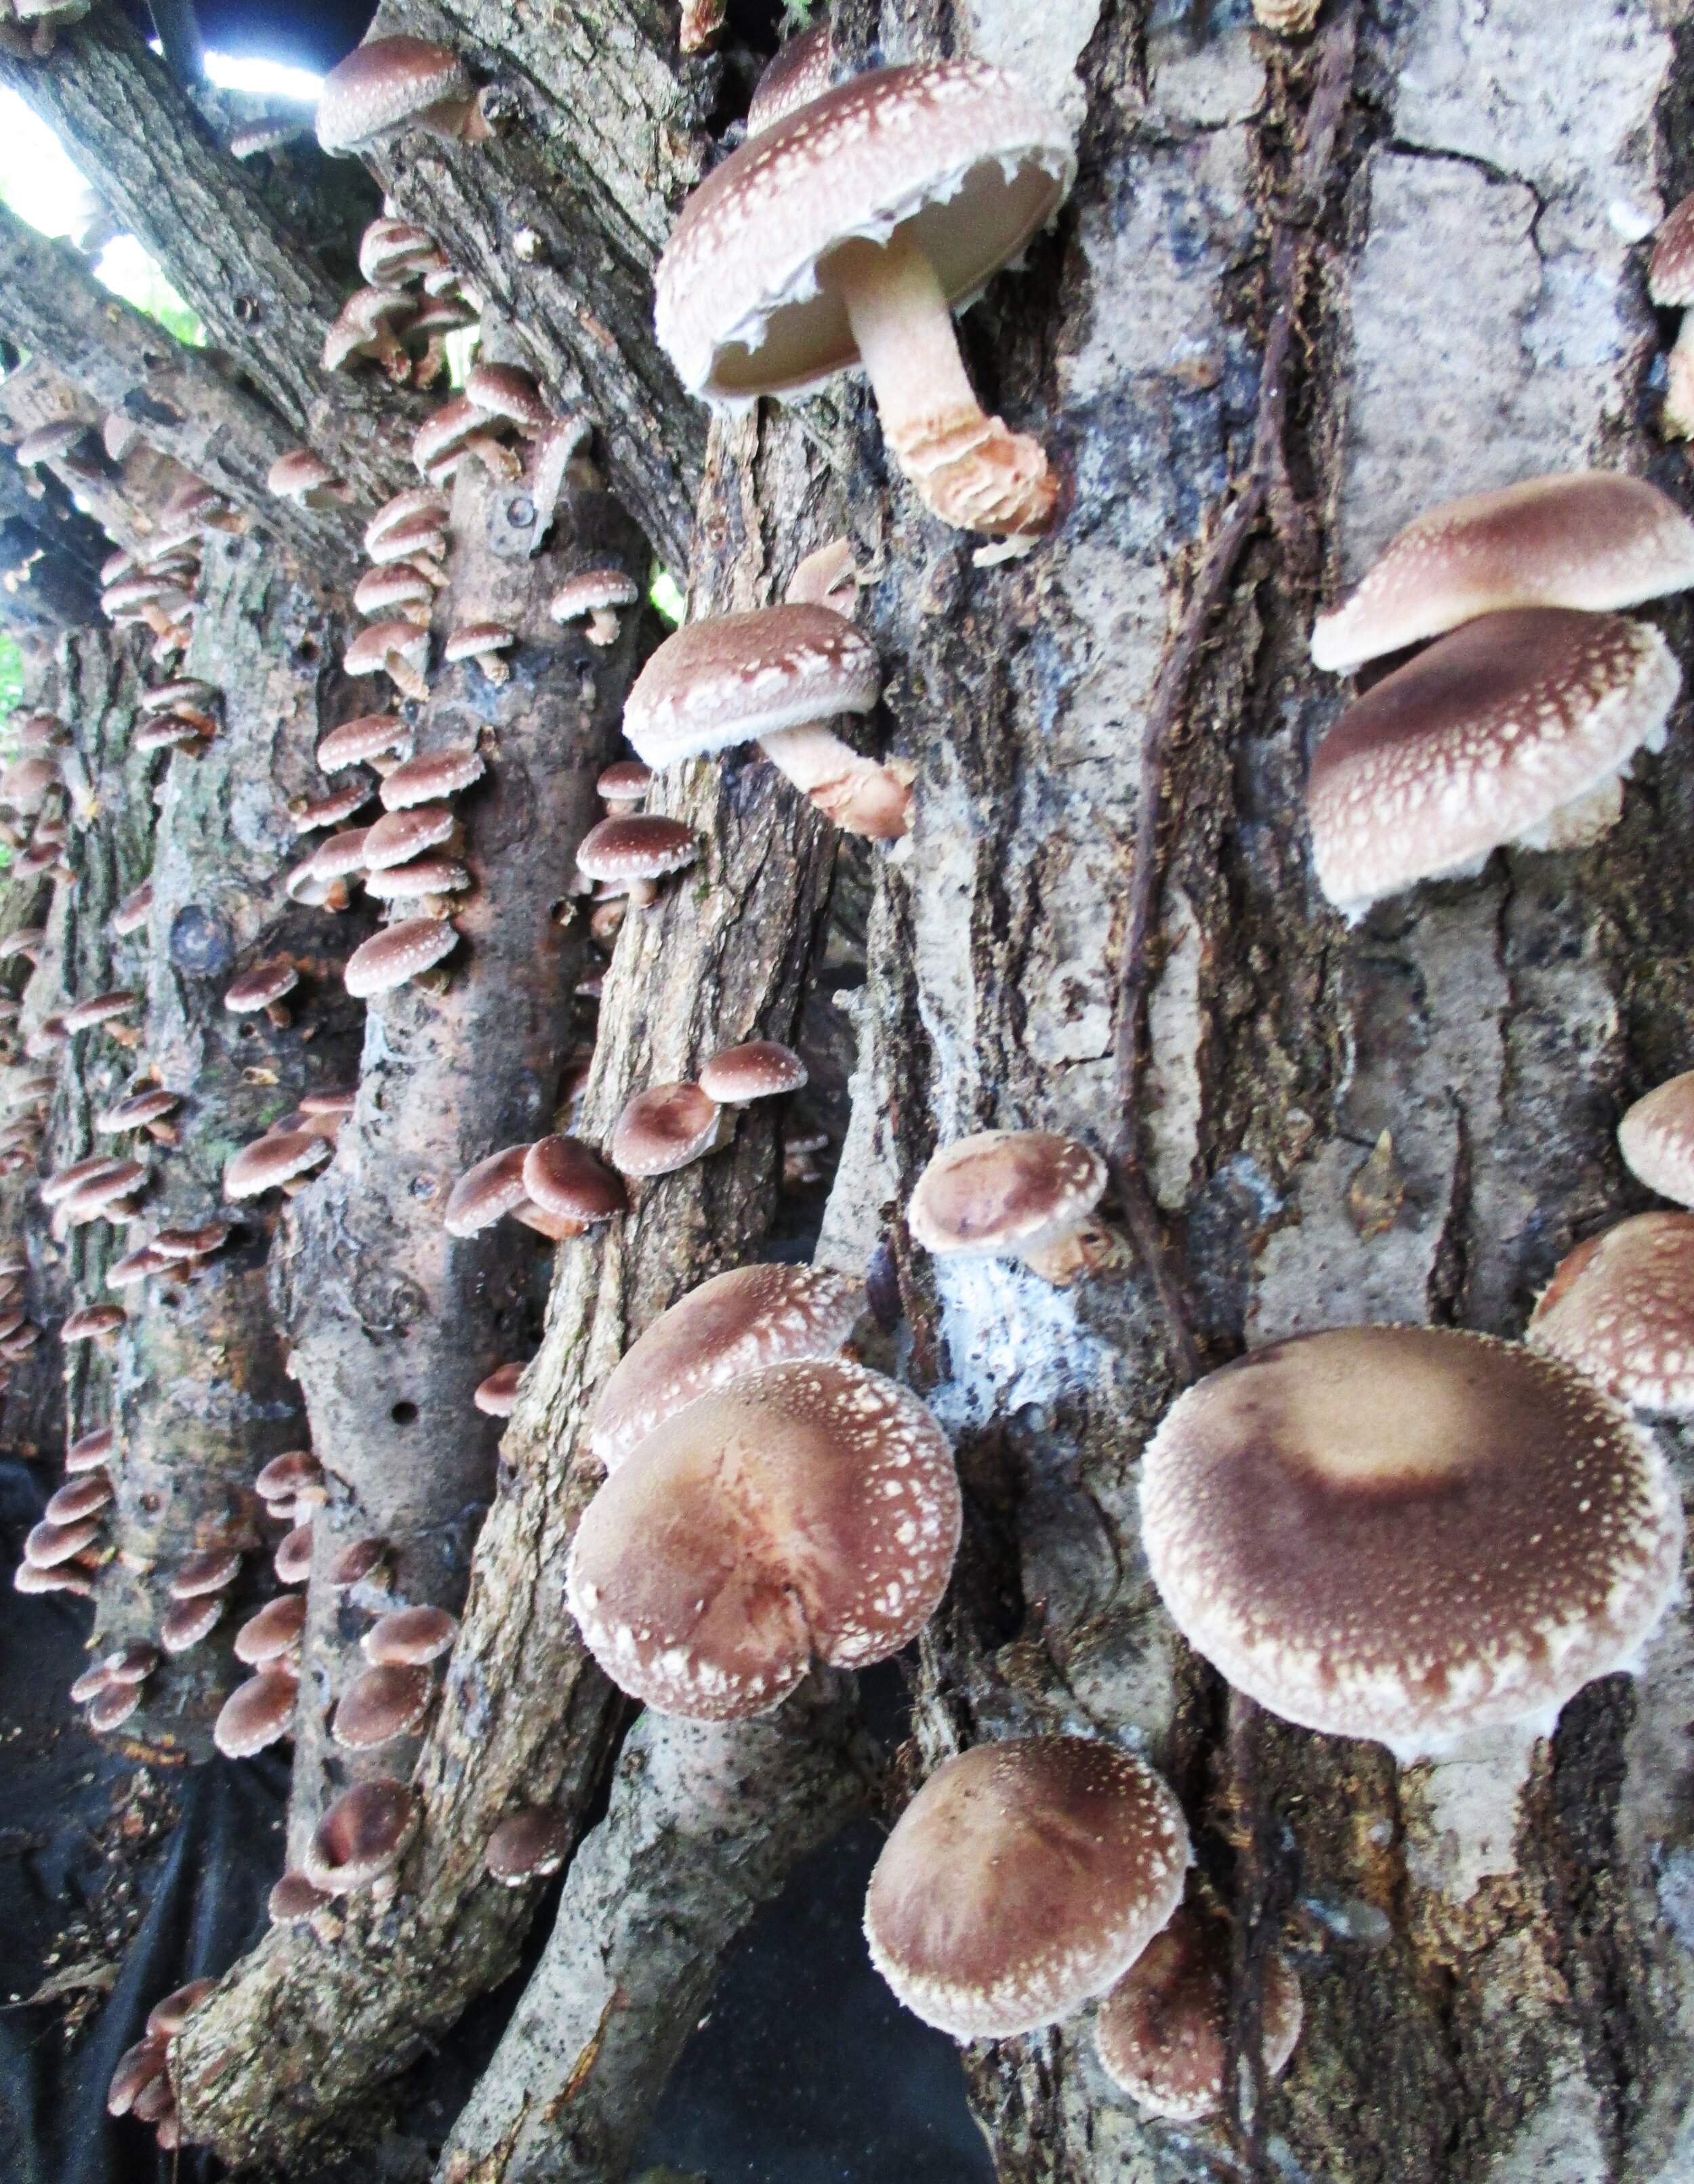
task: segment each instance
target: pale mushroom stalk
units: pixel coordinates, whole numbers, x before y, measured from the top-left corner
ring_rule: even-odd
[[[900,838],[907,831],[907,813],[916,770],[910,761],[894,760],[880,764],[854,749],[826,725],[818,722],[772,733],[762,739],[760,748],[774,766],[842,830],[882,841]]]
[[[928,508],[954,527],[1006,535],[1042,532],[1051,521],[1058,492],[1039,443],[984,413],[960,358],[951,310],[934,270],[920,248],[899,229],[881,246],[858,239],[845,243],[829,260],[826,276],[841,295],[861,359],[874,390],[883,432],[902,470]]]

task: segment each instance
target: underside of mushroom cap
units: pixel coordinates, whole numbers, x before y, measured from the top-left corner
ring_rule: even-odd
[[[646,664],[629,694],[624,716],[625,734],[648,766],[656,768],[844,713],[869,711],[880,693],[880,666],[872,646],[852,622],[826,606],[796,603],[691,623],[666,638]]]
[[[845,1668],[889,1658],[921,1630],[945,1592],[958,1542],[961,1504],[950,1445],[922,1404],[898,1384],[848,1362],[799,1362],[761,1371],[698,1399],[653,1432],[607,1481],[579,1526],[567,1568],[567,1599],[592,1652],[614,1682],[659,1710],[699,1719],[737,1719],[770,1710],[801,1682],[815,1657]]]
[[[1379,1740],[1403,1759],[1440,1754],[1471,1733],[1515,1724],[1547,1733],[1566,1700],[1593,1678],[1631,1666],[1675,1586],[1684,1529],[1680,1499],[1658,1450],[1598,1388],[1557,1361],[1485,1335],[1426,1328],[1359,1326],[1284,1341],[1234,1362],[1192,1388],[1173,1406],[1142,1460],[1142,1538],[1155,1584],[1182,1634],[1234,1685],[1279,1717],[1330,1734]]]
[[[964,2039],[1009,2037],[1063,2019],[1117,1979],[1172,1916],[1181,1899],[1191,1850],[1182,1809],[1169,1787],[1145,1763],[1103,1741],[1045,1736],[979,1746],[945,1763],[921,1789],[884,1845],[868,1890],[864,1924],[873,1963],[897,1995],[925,2021]]]
[[[710,174],[686,203],[655,275],[656,332],[689,391],[724,406],[744,406],[759,394],[805,392],[856,361],[857,351],[842,301],[817,276],[830,252],[858,237],[881,243],[899,230],[909,230],[955,307],[968,303],[1051,219],[1075,178],[1075,157],[1062,120],[1006,73],[983,62],[951,60],[874,70],[833,87],[744,145]]]
[[[1682,677],[1666,641],[1651,627],[1612,616],[1537,607],[1487,616],[1441,638],[1351,706],[1317,750],[1307,796],[1318,878],[1330,902],[1351,915],[1415,883],[1474,871],[1499,846],[1574,846],[1584,828],[1563,825],[1626,771],[1639,748],[1658,749]]]

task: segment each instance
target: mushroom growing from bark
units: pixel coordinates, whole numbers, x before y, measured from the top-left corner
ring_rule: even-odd
[[[621,1112],[610,1134],[607,1152],[613,1166],[625,1175],[646,1179],[672,1173],[726,1144],[733,1127],[722,1109],[695,1082],[683,1081],[655,1086],[632,1097]]]
[[[1620,816],[1623,781],[1638,749],[1661,749],[1682,676],[1667,644],[1655,629],[1612,615],[1526,607],[1484,616],[1442,638],[1355,702],[1318,748],[1307,795],[1317,874],[1326,897],[1350,918],[1417,882],[1474,873],[1496,848],[1574,849],[1596,841]]]
[[[1122,1243],[1095,1215],[1108,1179],[1105,1161],[1076,1139],[1037,1132],[994,1131],[967,1137],[936,1152],[920,1178],[906,1211],[913,1240],[939,1256],[980,1254],[1018,1258],[1044,1279],[1061,1287],[1122,1262]]]
[[[239,1685],[225,1702],[215,1724],[214,1740],[219,1750],[231,1758],[249,1758],[292,1734],[298,1691],[297,1679],[278,1669],[266,1669]]]
[[[425,916],[404,920],[387,927],[364,943],[348,958],[343,975],[345,989],[351,997],[368,999],[397,989],[443,962],[458,944],[458,932],[446,919]]]
[[[635,604],[640,595],[634,581],[621,570],[596,569],[570,577],[549,601],[548,610],[551,620],[562,624],[587,618],[587,639],[599,648],[610,647],[616,642],[619,632],[617,610]]]
[[[448,637],[443,646],[443,659],[449,666],[474,660],[488,682],[499,685],[510,680],[511,668],[502,655],[516,642],[516,632],[507,626],[488,620],[460,626]]]
[[[627,814],[600,820],[583,838],[577,850],[577,866],[587,879],[625,887],[632,906],[647,907],[658,899],[657,882],[694,864],[700,847],[693,829],[681,821],[657,814]]]
[[[867,1664],[894,1655],[926,1624],[945,1590],[960,1536],[961,1498],[950,1445],[928,1410],[907,1389],[855,1364],[838,1361],[793,1362],[752,1373],[699,1398],[654,1429],[611,1474],[586,1513],[570,1549],[566,1599],[595,1658],[619,1687],[660,1711],[705,1720],[739,1719],[772,1709],[802,1680],[815,1657],[842,1668]]]
[[[309,448],[298,448],[281,456],[272,465],[267,476],[267,489],[277,498],[286,498],[305,508],[320,509],[347,501],[347,490],[328,464]]]
[[[317,109],[316,131],[320,147],[331,153],[354,153],[373,147],[387,136],[412,126],[449,141],[480,142],[491,133],[464,61],[449,49],[411,35],[370,37],[329,72],[324,81]]]
[[[259,965],[236,978],[224,993],[223,1006],[235,1015],[263,1012],[276,1029],[287,1029],[293,1019],[281,1000],[298,985],[298,972],[293,963],[281,958]]]
[[[1141,1532],[1153,1580],[1180,1631],[1231,1683],[1279,1717],[1332,1735],[1377,1739],[1404,1762],[1444,1752],[1471,1733],[1517,1725],[1547,1735],[1564,1702],[1592,1678],[1632,1668],[1675,1586],[1684,1529],[1680,1497],[1657,1447],[1599,1389],[1557,1360],[1483,1335],[1418,1327],[1360,1326],[1278,1342],[1217,1371],[1178,1400],[1142,1459]]]
[[[1694,1414],[1694,1213],[1658,1212],[1628,1219],[1580,1245],[1563,1260],[1535,1308],[1525,1338],[1534,1350],[1563,1360],[1631,1408],[1681,1415]]]
[[[485,1864],[490,1876],[504,1887],[516,1888],[556,1873],[562,1867],[571,1845],[571,1828],[568,1814],[549,1808],[527,1808],[508,1816],[494,1829],[485,1852]]]
[[[1440,505],[1401,531],[1345,600],[1315,621],[1311,649],[1315,666],[1340,673],[1489,614],[1530,606],[1613,612],[1694,585],[1694,522],[1647,481],[1611,471],[1552,475]]]
[[[320,1136],[302,1130],[271,1132],[237,1152],[226,1166],[223,1179],[224,1195],[234,1201],[253,1197],[298,1181],[330,1158],[332,1149]]]
[[[943,521],[961,528],[1015,534],[1040,532],[1051,521],[1058,491],[1039,443],[983,414],[960,359],[951,314],[1011,262],[1056,213],[1074,179],[1075,160],[1065,124],[1002,71],[980,62],[953,60],[872,70],[827,92],[747,142],[713,171],[688,199],[655,274],[657,333],[688,390],[722,408],[744,407],[760,395],[806,392],[855,364],[869,373],[886,440],[915,490]]]
[[[1634,1103],[1619,1125],[1619,1149],[1629,1168],[1647,1188],[1683,1206],[1694,1207],[1694,1072],[1687,1072],[1665,1082]]]
[[[503,1418],[509,1417],[515,1406],[518,1387],[525,1366],[521,1362],[510,1362],[499,1367],[478,1384],[473,1393],[473,1403],[477,1410],[486,1415]]]
[[[1167,1786],[1142,1762],[1103,1741],[1056,1736],[980,1745],[940,1766],[904,1812],[879,1856],[867,1892],[864,1924],[873,1963],[899,1997],[921,2018],[961,2039],[1006,2038],[1060,2021],[1120,1978],[1173,1914],[1182,1897],[1191,1851],[1182,1809]]]
[[[763,135],[832,87],[833,63],[828,21],[825,20],[786,42],[766,66],[755,89],[745,120],[749,140]]]
[[[380,1777],[359,1784],[336,1800],[325,1814],[305,1852],[304,1878],[327,1894],[342,1895],[371,1886],[386,1894],[388,1878],[416,1830],[420,1814],[408,1786],[390,1778]]]
[[[699,1080],[702,1089],[722,1106],[746,1106],[764,1099],[781,1096],[805,1087],[809,1074],[800,1057],[779,1042],[757,1039],[719,1052],[703,1067]]]
[[[428,665],[430,640],[428,629],[403,618],[370,624],[349,643],[343,660],[348,676],[361,677],[385,671],[404,696],[422,702],[430,696],[425,671]]]

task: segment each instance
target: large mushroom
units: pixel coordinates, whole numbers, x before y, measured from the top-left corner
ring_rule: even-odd
[[[1041,532],[1051,521],[1058,492],[1039,443],[984,415],[961,361],[951,314],[1021,252],[1057,210],[1075,176],[1075,160],[1065,124],[1003,71],[979,62],[955,60],[873,70],[823,93],[752,139],[716,169],[688,200],[655,274],[658,336],[690,391],[723,408],[744,407],[761,395],[805,392],[855,364],[869,373],[887,441],[915,490],[942,520],[958,527],[1011,535]]]
[[[387,136],[414,126],[449,141],[479,142],[491,132],[464,61],[449,49],[411,35],[370,37],[329,72],[321,88],[315,128],[321,148],[332,153],[354,153],[372,148]]]

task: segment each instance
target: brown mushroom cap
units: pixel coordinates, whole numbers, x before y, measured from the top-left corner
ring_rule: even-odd
[[[64,1344],[88,1340],[103,1340],[115,1334],[126,1323],[126,1314],[121,1307],[114,1305],[98,1304],[81,1307],[68,1315],[60,1328],[60,1341]]]
[[[571,1830],[568,1815],[550,1808],[526,1808],[510,1815],[498,1825],[489,1839],[485,1854],[486,1868],[491,1877],[504,1886],[515,1888],[558,1872],[570,1850]]]
[[[875,650],[853,622],[822,604],[787,604],[696,622],[676,632],[656,649],[629,693],[624,716],[625,733],[644,762],[655,768],[848,712],[866,713],[876,705],[880,691],[880,667]]]
[[[365,777],[326,796],[305,801],[291,816],[294,833],[298,836],[321,829],[337,828],[371,801],[376,786],[368,777]]]
[[[322,772],[332,772],[393,753],[407,754],[413,745],[413,733],[400,717],[389,712],[363,715],[330,731],[317,747],[317,761]]]
[[[935,1153],[917,1185],[906,1212],[913,1240],[939,1256],[972,1252],[1029,1256],[1056,1245],[1089,1221],[1108,1182],[1106,1164],[1097,1154],[1075,1139],[1045,1133],[992,1130],[959,1140]]]
[[[89,1728],[98,1734],[110,1734],[138,1709],[142,1694],[138,1684],[112,1680],[89,1702],[86,1717]]]
[[[346,673],[354,677],[371,675],[385,670],[394,655],[420,674],[427,669],[430,638],[428,630],[403,618],[371,623],[348,643],[343,658]]]
[[[621,1180],[582,1141],[567,1135],[549,1135],[527,1148],[521,1171],[524,1195],[544,1213],[589,1226],[602,1223],[627,1209],[627,1197]]]
[[[225,991],[222,1006],[231,1013],[252,1013],[264,1009],[298,987],[299,981],[297,967],[282,958],[258,965],[237,978]]]
[[[198,1552],[181,1562],[168,1583],[168,1596],[174,1600],[185,1600],[225,1591],[233,1584],[241,1569],[242,1557],[238,1550],[226,1547],[215,1547]]]
[[[132,2113],[137,2097],[165,2074],[167,2067],[167,2043],[163,2038],[149,2037],[134,2044],[120,2056],[109,2082],[106,2101],[107,2114],[115,2118]]]
[[[313,1557],[313,1525],[309,1521],[295,1524],[278,1544],[273,1557],[273,1571],[281,1584],[290,1586],[305,1584],[309,1577]]]
[[[341,1550],[332,1566],[328,1582],[336,1589],[350,1589],[376,1577],[384,1583],[391,1552],[388,1542],[380,1536],[371,1535],[354,1540]]]
[[[1227,1920],[1184,1903],[1112,1988],[1096,2017],[1095,2040],[1101,2066],[1114,2083],[1153,2114],[1179,2122],[1195,2122],[1218,2111],[1222,2105],[1229,2044],[1230,1932]],[[1299,1982],[1279,1953],[1268,1958],[1262,1994],[1262,2042],[1267,2077],[1279,2076],[1294,2052],[1304,2016]]]
[[[711,1099],[724,1106],[739,1106],[798,1090],[808,1083],[808,1072],[800,1057],[778,1041],[755,1039],[719,1052],[703,1067],[699,1082]]]
[[[680,821],[655,814],[628,814],[607,817],[597,823],[582,840],[577,853],[577,866],[586,878],[599,882],[625,883],[660,878],[695,863],[700,849],[694,830]]]
[[[1694,1072],[1687,1072],[1665,1082],[1634,1103],[1619,1123],[1618,1137],[1624,1159],[1634,1174],[1651,1190],[1683,1206],[1694,1207]]]
[[[376,871],[399,865],[451,839],[457,822],[450,805],[438,802],[416,804],[402,810],[387,811],[367,830],[364,855],[368,870]]]
[[[384,901],[413,901],[462,892],[472,885],[472,876],[467,867],[449,856],[426,854],[399,865],[386,866],[365,876],[365,889],[371,899]]]
[[[174,1656],[187,1651],[203,1641],[220,1619],[226,1604],[226,1596],[221,1592],[200,1595],[188,1599],[170,1600],[159,1624],[159,1641],[164,1652]]]
[[[444,643],[443,655],[445,663],[452,665],[503,651],[516,643],[516,632],[507,626],[488,621],[460,626],[452,632]]]
[[[98,994],[76,1004],[64,1011],[62,1021],[67,1032],[76,1033],[128,1012],[137,1006],[139,996],[127,989],[115,989]]]
[[[330,883],[365,872],[365,855],[370,827],[344,829],[327,837],[315,852],[309,866],[314,878],[321,882]]]
[[[330,1157],[332,1149],[323,1138],[309,1132],[298,1130],[271,1132],[237,1152],[226,1166],[223,1180],[224,1195],[236,1201],[259,1195],[312,1170]]]
[[[393,811],[439,801],[465,789],[482,777],[487,770],[481,751],[474,745],[427,753],[408,760],[395,768],[383,781],[379,795],[386,811]]]
[[[1681,671],[1657,630],[1612,616],[1531,607],[1484,616],[1440,638],[1353,704],[1320,745],[1312,764],[1307,800],[1317,875],[1329,900],[1351,915],[1417,882],[1471,871],[1501,845],[1574,846],[1596,832],[1587,809],[1627,768],[1639,748],[1658,749]]]
[[[443,1219],[449,1234],[463,1239],[474,1235],[514,1211],[527,1196],[524,1178],[524,1166],[530,1147],[523,1145],[507,1148],[481,1161],[459,1178],[450,1192]]]
[[[88,1184],[100,1182],[124,1172],[132,1164],[118,1156],[107,1155],[89,1156],[52,1174],[42,1185],[38,1195],[43,1206],[53,1206]]]
[[[86,1518],[70,1523],[59,1523],[46,1518],[35,1524],[26,1535],[24,1546],[24,1560],[38,1569],[53,1568],[74,1558],[98,1538],[99,1526],[94,1520]]]
[[[314,1485],[322,1479],[322,1467],[314,1454],[305,1451],[289,1451],[269,1461],[256,1476],[255,1489],[261,1499],[269,1502],[291,1502],[303,1487]]]
[[[616,1366],[601,1393],[590,1429],[590,1448],[610,1470],[665,1420],[700,1396],[751,1373],[788,1362],[836,1357],[865,1308],[865,1286],[852,1278],[811,1267],[761,1262],[714,1276],[680,1299],[648,1327]]]
[[[1686,307],[1694,303],[1694,194],[1680,201],[1659,228],[1648,270],[1648,291],[1653,303],[1663,307]]]
[[[613,1166],[626,1176],[649,1178],[674,1172],[714,1149],[720,1140],[722,1112],[697,1084],[686,1081],[653,1087],[631,1099],[619,1115],[610,1134],[608,1150]]]
[[[562,622],[599,612],[634,604],[641,594],[633,579],[619,568],[600,568],[578,573],[566,579],[549,601],[549,618]]]
[[[464,395],[488,416],[502,418],[531,430],[542,430],[553,421],[553,413],[530,373],[515,365],[479,361],[467,373]]]
[[[825,21],[789,40],[765,67],[755,86],[746,117],[748,137],[761,136],[831,87],[833,64],[828,22]]]
[[[112,1483],[103,1469],[92,1470],[67,1480],[49,1497],[43,1512],[44,1520],[59,1527],[80,1523],[108,1506],[113,1498]]]
[[[382,1877],[398,1862],[416,1829],[420,1815],[409,1786],[390,1778],[381,1777],[356,1785],[332,1804],[313,1836],[304,1858],[304,1877],[314,1886],[336,1896],[352,1892]]]
[[[889,1658],[921,1630],[945,1591],[959,1538],[961,1503],[950,1446],[928,1412],[907,1390],[861,1367],[839,1362],[802,1362],[762,1370],[700,1397],[655,1429],[611,1474],[578,1527],[567,1567],[566,1597],[590,1649],[614,1682],[659,1710],[703,1719],[738,1719],[772,1708],[805,1677],[815,1656],[842,1667]]]
[[[378,1618],[360,1640],[361,1649],[370,1661],[377,1665],[424,1666],[450,1652],[458,1628],[454,1617],[437,1607],[422,1605],[391,1610]]]
[[[1628,1219],[1577,1246],[1561,1263],[1533,1313],[1525,1338],[1534,1349],[1563,1360],[1632,1408],[1681,1415],[1694,1413],[1694,1213],[1656,1212]]]
[[[1095,1741],[1060,1736],[981,1745],[945,1763],[927,1782],[898,1822],[878,1858],[867,1893],[864,1925],[873,1963],[899,1997],[922,2019],[962,2039],[1011,2037],[1060,2020],[1117,1980],[1170,1919],[1181,1900],[1190,1854],[1187,1827],[1174,1794],[1148,1766],[1112,1746]]]
[[[326,1908],[334,1901],[327,1892],[314,1886],[301,1871],[286,1871],[270,1890],[267,1901],[268,1915],[274,1925],[287,1925],[304,1923]]]
[[[449,508],[445,495],[435,488],[427,486],[404,490],[385,503],[366,526],[362,539],[365,552],[373,561],[380,560],[378,549],[391,544],[397,534],[406,532],[421,524],[440,537],[444,546]]]
[[[187,1983],[164,1997],[149,2012],[145,2024],[148,2036],[169,2039],[179,2032],[190,2016],[205,2002],[220,1983],[216,1978],[203,1977]]]
[[[653,777],[651,769],[640,760],[626,760],[616,762],[603,771],[596,783],[597,793],[602,800],[610,805],[628,806],[639,804],[649,792]]]
[[[1318,667],[1339,673],[1490,614],[1528,606],[1613,611],[1694,584],[1694,525],[1664,494],[1642,479],[1614,471],[1590,471],[1545,477],[1443,504],[1400,532],[1361,582],[1338,607],[1317,619],[1311,654]]]
[[[1404,1759],[1440,1752],[1473,1731],[1513,1724],[1549,1729],[1563,1703],[1591,1679],[1628,1666],[1658,1621],[1675,1579],[1683,1530],[1680,1499],[1652,1442],[1589,1382],[1557,1361],[1485,1336],[1427,1328],[1357,1326],[1279,1342],[1222,1368],[1179,1399],[1142,1458],[1142,1538],[1155,1584],[1184,1636],[1233,1684],[1280,1717],[1332,1734],[1380,1740]]]
[[[373,1749],[415,1731],[427,1714],[434,1691],[429,1668],[386,1663],[365,1669],[348,1688],[337,1707],[332,1727],[335,1742],[348,1749]]]
[[[181,1103],[183,1095],[159,1087],[132,1094],[95,1117],[94,1128],[102,1134],[118,1134],[142,1128],[172,1113]]]
[[[72,1442],[67,1450],[65,1466],[67,1472],[74,1474],[86,1472],[103,1464],[114,1451],[115,1442],[114,1429],[108,1426],[93,1429]]]
[[[452,51],[415,36],[401,35],[368,39],[332,69],[324,81],[317,109],[316,132],[321,148],[330,153],[352,153],[417,120],[435,105],[470,98],[473,86],[463,61]]]
[[[236,1658],[246,1664],[259,1668],[287,1654],[299,1643],[304,1629],[306,1604],[304,1594],[287,1593],[270,1600],[237,1631],[232,1646]]]
[[[369,998],[393,989],[443,960],[457,944],[458,933],[445,919],[421,918],[404,921],[385,928],[356,950],[348,961],[343,975],[346,991],[355,998]]]
[[[292,1735],[298,1696],[296,1678],[278,1669],[265,1669],[236,1687],[220,1709],[214,1726],[214,1741],[220,1752],[231,1758],[248,1758]]]
[[[514,1361],[502,1365],[480,1382],[473,1394],[473,1402],[478,1411],[493,1417],[504,1418],[510,1416],[515,1407],[519,1383],[526,1367],[522,1362]]]
[[[20,1562],[13,1574],[14,1591],[25,1595],[65,1594],[83,1598],[92,1597],[92,1581],[79,1568],[64,1564],[49,1568],[40,1568],[26,1561]]]
[[[334,471],[314,451],[304,448],[292,450],[277,459],[271,465],[267,475],[267,489],[273,496],[290,498],[304,502],[307,495],[337,483]]]

